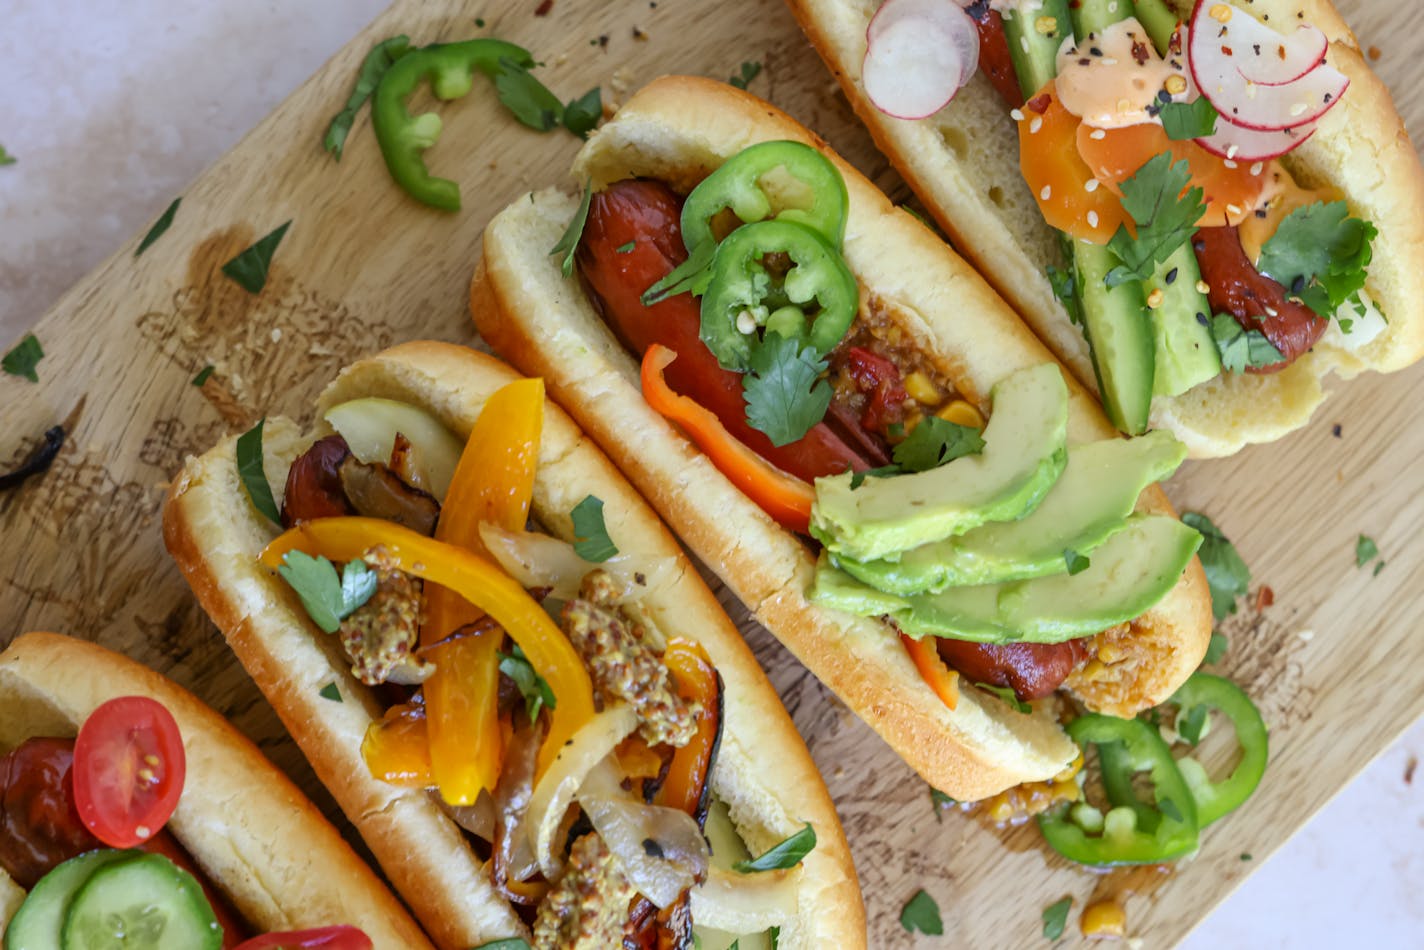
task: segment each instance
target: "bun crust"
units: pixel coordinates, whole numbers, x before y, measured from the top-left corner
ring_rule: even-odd
[[[203,604],[393,880],[442,947],[469,947],[490,939],[524,933],[523,925],[489,884],[489,875],[458,829],[426,792],[393,788],[370,777],[358,750],[366,727],[380,712],[368,688],[353,680],[343,655],[312,625],[284,583],[258,566],[255,555],[273,534],[245,500],[229,440],[186,466],[164,506],[165,539]],[[572,539],[571,509],[589,493],[602,498],[609,531],[622,549],[681,562],[675,581],[640,601],[660,628],[701,641],[725,680],[726,723],[713,784],[750,849],[756,853],[810,822],[817,828],[818,846],[805,860],[797,916],[782,927],[782,946],[864,946],[864,911],[850,852],[833,805],[800,737],[749,650],[672,538],[634,490],[567,416],[551,403],[547,404],[533,506],[534,516],[554,535]],[[459,437],[466,438],[486,398],[518,375],[487,354],[443,343],[417,342],[399,346],[347,368],[321,397],[318,410],[364,395],[408,401],[429,411]],[[269,419],[267,472],[273,486],[281,486],[291,459],[308,444],[291,424]],[[322,684],[337,680],[347,702],[333,705],[317,697]]]
[[[1230,455],[1250,443],[1272,441],[1306,424],[1325,396],[1321,381],[1333,371],[1346,379],[1366,370],[1392,373],[1424,356],[1424,170],[1386,87],[1369,68],[1352,33],[1327,0],[1254,0],[1248,11],[1273,23],[1296,23],[1297,15],[1321,28],[1332,41],[1327,60],[1351,80],[1349,92],[1320,122],[1318,133],[1283,161],[1306,187],[1332,185],[1344,194],[1352,211],[1378,227],[1367,289],[1389,319],[1387,331],[1355,353],[1325,338],[1283,372],[1268,375],[1226,374],[1176,397],[1153,399],[1152,424],[1176,433],[1196,458]],[[976,75],[949,106],[925,120],[899,120],[881,113],[865,96],[860,80],[867,24],[879,5],[875,0],[788,0],[789,6],[879,147],[926,205],[938,224],[1089,390],[1097,390],[1087,343],[1053,294],[1044,269],[1057,259],[1056,240],[1019,175],[1017,137],[1002,101],[984,78]],[[1185,16],[1191,2],[1173,4]]]
[[[30,633],[17,638],[0,656],[0,749],[7,749],[35,735],[73,735],[96,706],[121,695],[145,695],[160,701],[174,716],[182,732],[187,763],[186,786],[169,826],[200,867],[227,896],[246,921],[261,933],[344,923],[360,927],[378,947],[428,948],[432,945],[397,900],[289,779],[269,762],[248,739],[190,693],[150,669],[95,644],[49,633]],[[0,908],[4,908],[4,885],[13,883],[0,874]]]
[[[637,362],[621,348],[576,281],[565,280],[546,254],[573,214],[577,201],[550,189],[513,202],[486,230],[483,259],[471,287],[471,314],[484,339],[523,371],[545,377],[551,391],[614,460],[692,549],[787,647],[935,787],[966,800],[987,796],[1014,784],[1051,778],[1076,754],[1046,704],[1033,716],[1023,716],[989,695],[966,689],[953,712],[932,694],[884,623],[813,606],[804,599],[815,567],[811,551],[736,489],[681,433],[646,404],[639,388]],[[685,191],[734,153],[759,140],[796,139],[819,147],[845,176],[850,199],[844,253],[863,290],[863,303],[879,308],[952,380],[961,394],[986,409],[991,385],[1012,371],[1054,359],[980,277],[912,216],[898,208],[804,128],[765,102],[720,82],[668,76],[641,90],[584,146],[574,172],[599,187],[626,177],[653,177]],[[1209,640],[1210,620],[1204,575],[1195,560],[1180,584],[1142,622],[1145,633],[1116,667],[1083,684],[1084,697],[1109,710],[1161,701],[1197,666]],[[1069,442],[1081,442],[1115,435],[1091,395],[1069,376]],[[1171,511],[1155,486],[1141,498],[1144,509]]]

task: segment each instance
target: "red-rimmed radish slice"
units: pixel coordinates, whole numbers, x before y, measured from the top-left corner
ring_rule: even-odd
[[[1237,67],[1244,58],[1240,48],[1254,53],[1253,47],[1243,36],[1253,35],[1253,30],[1265,30],[1279,41],[1284,39],[1241,10],[1213,0],[1197,0],[1190,26],[1188,58],[1194,82],[1223,118],[1234,125],[1257,131],[1274,131],[1301,127],[1316,121],[1336,103],[1348,88],[1349,79],[1328,64],[1318,65],[1298,79],[1281,85],[1266,85],[1246,80]],[[1224,15],[1225,22],[1216,18]]]
[[[867,50],[862,69],[862,79],[868,99],[880,110],[896,118],[915,119],[927,117],[942,109],[977,70],[979,43],[977,25],[954,0],[887,0],[867,29]]]
[[[1330,43],[1324,32],[1314,26],[1302,25],[1290,37],[1283,37],[1248,16],[1242,16],[1239,21],[1243,26],[1246,21],[1255,22],[1262,32],[1271,34],[1245,45],[1241,41],[1243,36],[1238,35],[1236,47],[1237,69],[1240,75],[1248,81],[1267,86],[1280,86],[1299,80],[1324,63]],[[1232,23],[1239,22],[1234,16]]]
[[[1314,123],[1292,129],[1271,131],[1259,131],[1236,126],[1223,120],[1218,120],[1216,131],[1212,136],[1198,138],[1193,141],[1207,151],[1222,158],[1240,163],[1264,161],[1286,154],[1301,145],[1313,135],[1317,127]]]

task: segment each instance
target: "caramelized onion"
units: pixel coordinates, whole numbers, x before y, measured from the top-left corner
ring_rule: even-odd
[[[691,890],[692,918],[701,926],[742,934],[759,932],[777,926],[796,916],[802,867],[798,865],[790,869],[745,873],[713,867],[702,884]]]
[[[601,563],[590,562],[579,556],[571,544],[537,532],[509,531],[496,524],[485,522],[480,525],[481,538],[490,554],[504,570],[526,587],[548,587],[552,596],[562,601],[578,597],[580,583],[589,572],[600,567],[612,577],[620,600],[636,599],[677,579],[678,567],[674,558],[639,558],[630,553],[620,553]]]
[[[682,894],[708,872],[710,850],[695,820],[687,813],[677,809],[645,804],[623,791],[611,770],[599,770],[590,775],[578,797],[578,802],[600,836],[618,858],[629,881],[658,908],[665,908],[675,903]]]

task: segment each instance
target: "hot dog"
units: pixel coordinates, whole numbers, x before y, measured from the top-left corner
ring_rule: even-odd
[[[349,367],[320,398],[319,415],[330,421],[310,435],[277,418],[263,427],[265,469],[288,530],[264,520],[247,498],[231,439],[187,465],[164,505],[165,540],[196,593],[400,890],[441,946],[464,947],[521,935],[537,947],[658,946],[719,939],[709,927],[754,946],[777,926],[780,946],[864,946],[864,914],[844,834],[807,751],[749,651],[660,522],[541,388],[485,354],[446,344],[412,342]],[[358,573],[375,573],[374,592],[325,634],[286,577],[324,556],[356,585]],[[798,833],[815,846],[803,859],[745,875],[728,866]],[[324,683],[336,683],[346,702],[333,705],[317,695]]]
[[[818,570],[813,531],[829,559],[857,557],[840,545],[826,490],[840,485],[842,500],[860,498],[862,469],[877,468],[931,414],[971,431],[992,424],[995,387],[1024,371],[1061,386],[1068,455],[1113,433],[1088,392],[1057,368],[1053,358],[979,277],[908,213],[899,210],[806,130],[755,97],[706,80],[670,76],[642,89],[589,142],[574,165],[578,180],[593,182],[586,223],[576,256],[580,278],[565,280],[547,252],[577,213],[579,202],[549,190],[518,200],[491,223],[471,292],[471,311],[483,338],[524,371],[538,374],[692,548],[775,635],[937,788],[964,800],[1058,774],[1077,754],[1056,726],[1050,702],[1026,716],[966,683],[954,707],[953,673],[944,669],[925,628],[900,617],[896,625],[830,608],[826,559]],[[821,422],[857,452],[836,474],[779,467],[727,435],[740,420],[707,407],[692,408],[670,374],[682,361],[705,360],[688,337],[726,343],[727,327],[709,319],[708,289],[699,307],[676,296],[644,308],[638,297],[689,251],[651,255],[652,237],[690,219],[677,205],[714,171],[766,142],[810,144],[829,160],[848,195],[839,251],[855,285],[850,320],[836,344],[817,352],[830,393]],[[1009,649],[958,642],[944,651],[979,683],[1011,685],[1027,698],[1051,692],[1063,682],[1090,706],[1126,716],[1167,697],[1200,661],[1211,628],[1205,582],[1194,558],[1164,597],[1118,626],[1062,646],[1017,642]],[[759,323],[776,302],[737,326],[752,347],[781,346]],[[808,305],[790,333],[814,336],[831,308]],[[778,145],[777,160],[824,179],[814,160]],[[1138,498],[1139,514],[1172,510],[1154,485]],[[675,360],[657,345],[628,348],[640,326],[665,348],[677,334]],[[773,295],[785,261],[769,253],[761,262]],[[729,234],[714,252],[714,268],[738,227],[723,216],[711,220]],[[826,264],[813,278],[823,291],[838,280]],[[919,476],[879,480],[882,486],[918,485]],[[699,408],[725,427],[720,437]]]
[[[202,887],[198,914],[210,914],[220,932],[212,934],[213,946],[235,947],[254,934],[303,930],[340,936],[347,946],[430,946],[420,928],[314,807],[245,737],[187,692],[157,674],[97,645],[52,634],[32,633],[17,638],[0,656],[0,763],[0,934],[14,917],[6,947],[44,946],[44,933],[33,924],[44,908],[31,908],[25,892],[56,888],[45,881],[57,867],[102,856],[148,853],[163,858],[158,868],[176,868]],[[91,745],[76,758],[75,731],[102,728],[118,697],[143,697],[168,710],[179,734],[187,767],[163,778],[181,783],[172,817],[164,828],[131,828],[138,812],[124,813],[118,799],[123,779],[98,800],[79,777],[109,774],[110,763]],[[148,895],[164,910],[183,909],[182,900],[167,901],[164,884],[173,872],[159,872],[160,885]],[[114,833],[143,835],[136,853],[109,850]],[[84,816],[99,808],[99,824]]]
[[[1304,425],[1324,398],[1325,376],[1398,371],[1424,355],[1424,281],[1415,250],[1424,240],[1424,171],[1386,88],[1370,69],[1349,29],[1329,2],[1177,0],[925,4],[914,1],[789,0],[791,9],[877,142],[953,241],[1085,385],[1100,392],[1115,423],[1133,433],[1148,425],[1173,431],[1195,457],[1230,455],[1249,443],[1270,441]],[[1145,220],[1128,221],[1120,195],[1129,178],[1143,194],[1170,190],[1149,161],[1170,152],[1172,163],[1185,159],[1204,205],[1195,237],[1179,236],[1146,264],[1123,264]],[[942,67],[909,72],[904,88],[940,88],[943,99],[907,112],[877,76],[898,54],[874,40],[893,28],[899,36],[969,36],[960,89]],[[1293,248],[1310,248],[1317,261],[1300,270],[1284,263]],[[1002,49],[1012,51],[1013,66],[1005,83]],[[1190,108],[1193,122],[1168,128]],[[1104,278],[1121,266],[1133,279]]]

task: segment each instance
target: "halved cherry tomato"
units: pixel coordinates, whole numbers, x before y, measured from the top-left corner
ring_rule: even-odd
[[[139,695],[114,698],[95,709],[80,728],[75,744],[73,778],[76,805],[81,820],[98,839],[112,847],[127,848],[148,840],[164,826],[175,810],[183,788],[186,762],[180,730],[171,713],[158,701]]]
[[[1236,163],[1234,168],[1190,140],[1173,141],[1162,127],[1153,122],[1115,129],[1099,130],[1080,123],[1077,132],[1077,152],[1104,187],[1120,195],[1120,183],[1133,175],[1150,160],[1160,154],[1170,152],[1174,163],[1185,160],[1190,164],[1191,185],[1203,188],[1208,207],[1198,224],[1202,227],[1237,225],[1250,216],[1260,199],[1268,178],[1261,163]]]
[[[1081,120],[1065,108],[1057,97],[1055,84],[1050,82],[1023,106],[1018,123],[1021,171],[1048,224],[1076,238],[1100,245],[1108,243],[1120,225],[1125,224],[1135,233],[1118,196],[1111,191],[1096,184],[1094,172],[1079,154],[1075,141]]]
[[[235,950],[277,950],[282,947],[291,950],[313,948],[324,950],[373,950],[373,942],[365,933],[356,927],[341,925],[295,931],[270,933],[253,938],[239,945]]]

